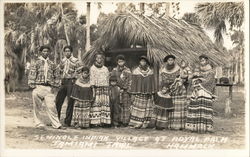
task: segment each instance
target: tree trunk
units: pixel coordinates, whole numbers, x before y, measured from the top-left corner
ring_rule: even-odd
[[[86,53],[90,48],[90,11],[91,3],[89,2],[87,2],[87,14],[86,19],[87,23],[86,34],[86,48],[85,46]]]
[[[239,70],[240,72],[240,83],[244,84],[244,68],[243,70],[244,64],[244,51],[241,47],[240,54],[240,66],[239,64],[240,68]]]
[[[27,51],[27,47],[25,46],[22,51],[21,60],[21,62],[24,66],[26,63],[26,59]]]
[[[67,45],[70,45],[70,41],[67,33],[67,27],[65,22],[64,25],[64,30],[67,42]],[[63,5],[61,2],[61,10],[62,18],[64,15],[63,9]]]

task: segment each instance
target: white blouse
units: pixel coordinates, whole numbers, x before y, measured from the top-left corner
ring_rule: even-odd
[[[108,86],[109,84],[109,72],[107,67],[105,66],[100,67],[102,68],[98,68],[94,65],[92,65],[90,69],[90,85],[99,86]]]

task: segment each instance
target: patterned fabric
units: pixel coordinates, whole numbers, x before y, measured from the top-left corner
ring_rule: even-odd
[[[130,108],[132,104],[131,98],[128,92],[127,91],[123,91],[121,94],[120,107],[121,111],[120,116],[120,122],[125,125],[128,125],[129,124],[130,116]]]
[[[162,67],[159,72],[159,81],[160,85],[170,86],[173,82],[174,84],[175,79],[180,76],[180,67],[178,65],[174,65],[176,66],[171,70],[167,70],[166,67]]]
[[[80,127],[84,128],[89,127],[90,121],[90,107],[93,101],[93,95],[92,90],[89,83],[89,79],[84,79],[81,77],[79,78],[78,78],[76,82],[73,86],[71,97],[72,98],[76,101],[74,101],[74,106],[72,119],[71,124],[73,126]]]
[[[151,120],[151,119],[153,112],[153,107],[154,103],[153,100],[153,96],[151,95],[141,94],[137,94],[133,96],[135,97],[134,98],[133,103],[131,110],[131,115],[129,125],[138,128],[147,128]]]
[[[209,93],[210,91],[210,94],[213,94],[214,93],[215,85],[216,85],[215,80],[215,71],[216,70],[212,69],[211,65],[207,64],[206,66],[199,68],[201,69],[200,74],[201,77],[205,78],[200,85],[205,88]]]
[[[109,91],[109,87],[94,87],[94,89],[95,97],[93,105],[91,106],[90,113],[90,124],[98,125],[105,124],[111,124],[111,119],[110,106]]]
[[[169,119],[173,118],[169,116],[173,115],[172,114],[174,108],[173,107],[173,102],[171,98],[161,94],[159,91],[155,97],[155,107],[154,105],[153,115],[150,123],[150,127],[156,127],[158,129],[166,129],[170,128],[170,123]]]
[[[112,125],[117,126],[119,124],[120,120],[121,109],[120,98],[120,87],[118,86],[111,86],[109,87],[110,89],[110,100],[111,116],[111,121]]]
[[[201,71],[200,74],[202,78],[198,82],[194,79],[192,84],[193,88],[192,94],[190,99],[190,103],[188,107],[186,129],[189,130],[200,133],[211,132],[213,131],[213,108],[212,106],[216,96],[214,94],[213,96],[213,91],[215,84],[215,75],[214,71],[210,65],[206,65],[205,67],[201,67]]]
[[[100,68],[96,67],[96,65],[92,65],[90,69],[90,84],[94,86],[109,86],[109,72],[107,67],[103,66]]]
[[[130,115],[130,111],[129,109],[131,105],[132,104],[131,99],[127,90],[131,85],[131,70],[125,66],[126,67],[121,68],[118,66],[112,70],[111,74],[112,76],[116,76],[118,81],[118,86],[123,90],[120,94],[120,123],[127,125],[129,122]]]
[[[171,116],[170,128],[175,129],[184,129],[185,127],[186,118],[187,110],[187,99],[186,95],[181,96],[177,95],[173,95],[172,98],[174,106],[174,111]],[[185,88],[182,89],[185,90]]]
[[[74,105],[73,115],[71,123],[71,126],[80,127],[84,128],[89,127],[90,121],[90,111],[91,101],[83,101],[75,100]]]
[[[156,92],[156,86],[154,76],[153,70],[148,67],[146,70],[141,69],[143,68],[137,67],[133,72],[131,78],[131,85],[129,90],[128,91],[129,93],[136,94],[152,94]]]
[[[31,65],[29,74],[28,79],[28,85],[33,88],[36,86],[34,85],[49,85],[59,87],[61,82],[60,79],[60,77],[55,64],[53,64],[53,62],[48,59],[44,59],[43,57],[39,57],[39,58],[35,63]]]
[[[212,106],[214,98],[208,93],[205,90],[201,89],[196,96],[194,93],[191,97],[190,103],[188,107],[187,119],[186,124],[186,129],[189,130],[200,133],[209,132],[213,131],[213,110]]]
[[[71,98],[78,100],[93,100],[93,91],[90,85],[89,80],[90,79],[84,80],[83,80],[81,76],[80,78],[78,78],[73,86],[72,92],[71,94]]]
[[[76,58],[72,56],[69,59],[65,57],[62,59],[61,63],[61,67],[60,71],[61,69],[62,78],[76,78],[77,73],[76,72],[77,69],[81,66],[80,61]]]
[[[124,89],[128,89],[131,83],[131,70],[125,66],[125,67],[122,68],[118,66],[112,70],[111,74],[112,76],[116,76],[118,84],[119,87],[120,85],[120,88]]]
[[[170,125],[169,127],[173,129],[183,129],[185,128],[185,124],[187,103],[187,95],[185,86],[184,86],[181,78],[180,77],[180,69],[178,65],[174,65],[176,66],[171,70],[167,70],[166,67],[163,67],[160,71],[160,83],[168,88],[169,88],[174,106],[174,111],[170,117],[171,117],[170,121]]]

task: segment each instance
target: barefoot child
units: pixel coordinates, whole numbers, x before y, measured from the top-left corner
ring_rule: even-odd
[[[110,98],[111,115],[111,125],[115,127],[115,128],[119,126],[121,110],[120,101],[121,95],[120,97],[121,93],[120,88],[117,83],[117,79],[116,76],[111,76],[110,79],[110,94],[109,92]]]
[[[93,94],[92,90],[90,86],[89,72],[89,68],[85,67],[84,67],[80,70],[81,74],[74,84],[71,96],[75,101],[74,104],[73,116],[71,125],[75,127],[76,128],[88,128],[90,123],[90,118],[89,116],[90,112],[90,108],[91,104],[93,101]]]

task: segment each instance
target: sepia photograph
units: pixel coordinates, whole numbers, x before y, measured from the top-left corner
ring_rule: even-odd
[[[152,151],[154,156],[174,156],[190,156],[189,151],[195,152],[196,156],[249,156],[249,91],[249,2],[244,0],[238,1],[183,1],[86,1],[82,0],[68,1],[14,1],[2,0],[1,5],[1,55],[0,59],[1,75],[1,157],[28,156],[17,151],[28,151],[30,156],[76,156],[94,156],[98,151],[100,156],[115,156],[119,155],[127,156],[134,151],[135,156],[148,156],[147,151]],[[45,150],[54,151],[49,153]]]

